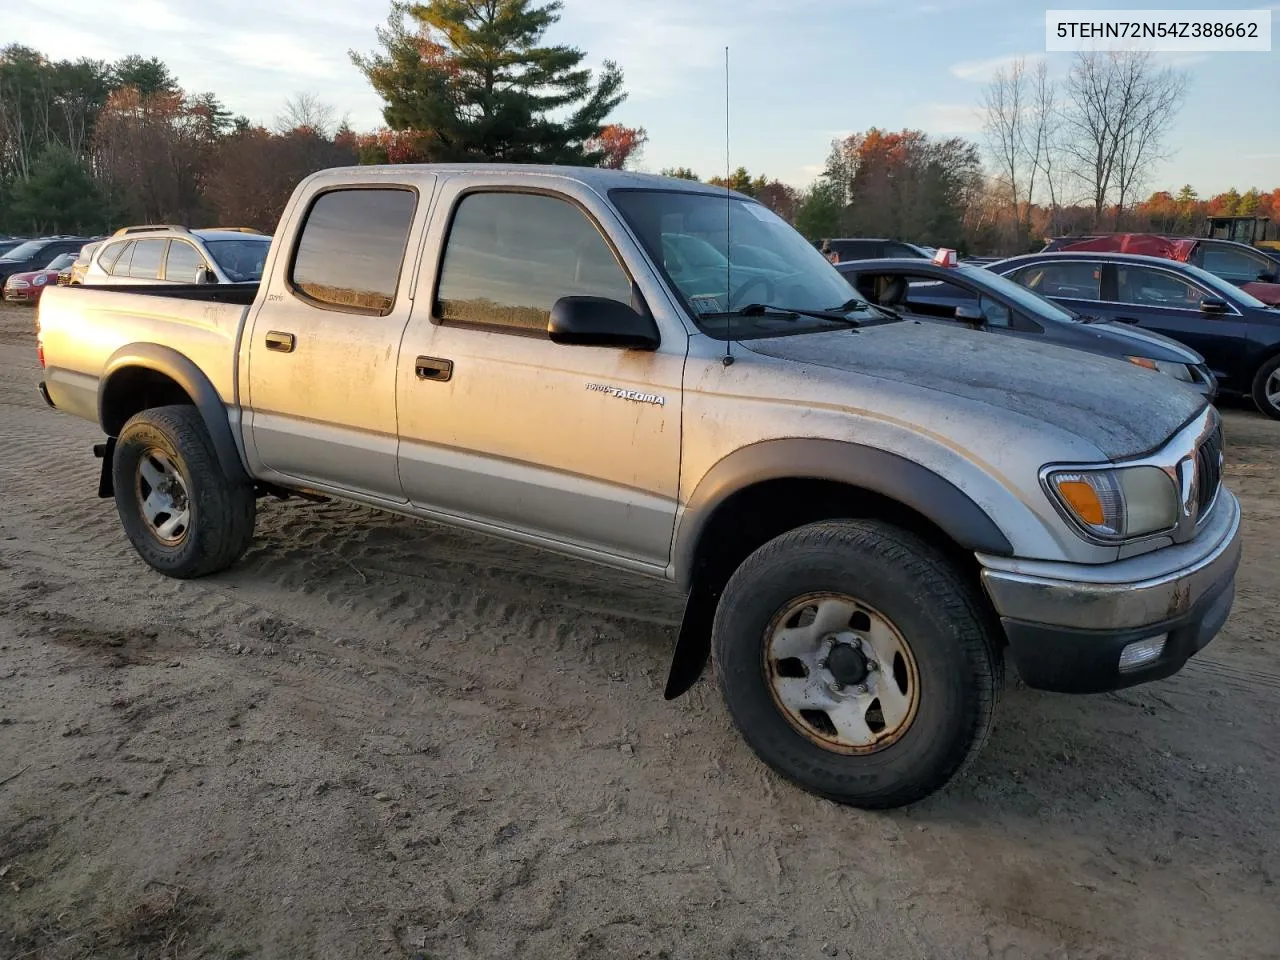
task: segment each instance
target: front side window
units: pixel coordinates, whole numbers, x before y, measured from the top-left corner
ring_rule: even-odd
[[[1151,268],[1117,265],[1117,301],[1123,303],[1137,305],[1181,309],[1198,310],[1202,301],[1207,295],[1203,289],[1167,272]]]
[[[149,239],[136,241],[128,273],[129,277],[137,279],[158,280],[160,267],[168,241],[159,239]]]
[[[1043,297],[1051,297],[1097,301],[1101,299],[1101,264],[1086,262],[1073,263],[1056,263],[1038,264],[1021,269],[1011,276],[1015,281]]]
[[[415,192],[404,189],[340,189],[321,194],[313,203],[303,224],[290,272],[292,288],[309,300],[349,312],[386,315],[393,307],[417,199]],[[258,243],[265,253],[267,244]]]
[[[619,189],[610,192],[611,199],[686,306],[701,332],[719,339],[742,339],[803,333],[847,327],[838,317],[778,316],[787,310],[848,313],[850,307],[868,309],[851,285],[823,255],[781,218],[759,203],[711,192],[643,189]],[[750,257],[739,256],[739,249],[754,248]],[[758,307],[777,308],[762,314]]]
[[[1274,274],[1276,270],[1275,265],[1266,258],[1228,247],[1207,244],[1203,251],[1201,267],[1207,271],[1232,282],[1250,282],[1258,280],[1260,276]]]
[[[203,259],[194,246],[183,241],[173,241],[170,246],[166,268],[166,279],[171,282],[196,283],[198,268],[204,265]]]
[[[456,208],[444,252],[436,300],[438,316],[444,321],[545,332],[554,302],[565,296],[595,296],[630,304],[632,297],[632,283],[594,223],[574,204],[551,196],[505,192],[466,194]]]

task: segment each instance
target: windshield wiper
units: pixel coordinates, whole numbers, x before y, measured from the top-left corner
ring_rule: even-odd
[[[862,323],[846,314],[867,309],[861,300],[853,300],[840,307],[830,310],[778,306],[761,303],[751,303],[732,311],[701,314],[700,319],[705,320],[738,317],[763,317],[772,319],[795,320],[802,316],[842,323],[856,328]]]

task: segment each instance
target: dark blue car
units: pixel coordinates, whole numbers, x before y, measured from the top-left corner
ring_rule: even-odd
[[[1061,252],[1035,254],[1003,260],[985,267],[1080,314],[1143,328],[1173,338],[1202,354],[1224,393],[1252,397],[1260,410],[1272,419],[1280,419],[1280,309],[1272,308],[1231,283],[1194,265],[1158,258],[1126,254]]]
[[[991,335],[1032,339],[1123,360],[1181,381],[1213,401],[1218,388],[1202,357],[1192,349],[1166,337],[1120,324],[1089,321],[989,270],[967,264],[948,265],[922,259],[869,260],[837,264],[837,270],[867,299],[909,318],[970,326],[976,336]]]

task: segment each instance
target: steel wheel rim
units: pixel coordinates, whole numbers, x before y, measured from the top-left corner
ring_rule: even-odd
[[[787,603],[771,621],[766,631],[763,667],[767,684],[778,710],[796,731],[822,749],[844,754],[871,754],[889,746],[905,735],[916,715],[920,699],[919,673],[911,648],[891,620],[861,600],[845,594],[824,592],[805,595]],[[865,675],[850,684],[850,663],[856,663],[855,653],[863,662]]]
[[[1280,368],[1270,374],[1264,387],[1264,394],[1268,403],[1275,408],[1280,409]]]
[[[138,502],[143,518],[151,535],[163,544],[174,545],[181,543],[190,529],[192,509],[188,488],[181,472],[175,462],[163,451],[152,447],[144,452],[138,462],[135,485]]]

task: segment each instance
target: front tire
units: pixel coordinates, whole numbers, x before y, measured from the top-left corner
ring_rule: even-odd
[[[1252,396],[1259,410],[1271,419],[1280,420],[1280,354],[1264,363],[1255,376],[1252,386]]]
[[[179,579],[196,578],[224,570],[240,559],[251,541],[256,517],[256,499],[251,485],[231,482],[222,470],[202,418],[195,407],[183,405],[147,409],[131,418],[121,431],[115,447],[112,468],[116,507],[126,534],[143,560],[160,573]]]
[[[988,619],[972,589],[942,555],[911,533],[875,521],[833,521],[801,527],[770,541],[751,555],[731,577],[718,606],[712,635],[716,673],[728,710],[749,745],[764,762],[802,788],[838,802],[866,808],[890,808],[915,802],[948,784],[977,755],[989,735],[1003,678],[1003,666]]]

